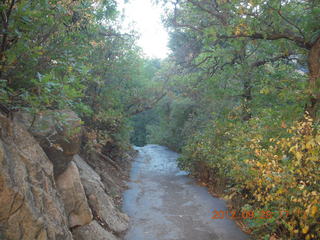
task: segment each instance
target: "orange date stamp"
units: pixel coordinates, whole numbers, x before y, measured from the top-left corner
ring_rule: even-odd
[[[216,209],[212,211],[212,214],[211,219],[223,219],[227,218],[235,220],[238,219],[269,219],[279,217],[285,217],[289,216],[289,211],[285,210],[273,211],[267,211],[263,210],[255,211],[251,210],[245,211],[238,212],[240,211],[217,210]]]

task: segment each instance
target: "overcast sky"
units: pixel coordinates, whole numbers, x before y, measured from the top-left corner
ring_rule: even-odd
[[[148,57],[165,58],[168,54],[168,48],[166,47],[168,40],[168,35],[166,31],[161,22],[161,18],[162,10],[160,6],[153,5],[150,0],[130,0],[125,5],[124,0],[119,0],[119,8],[124,10],[125,17],[124,27],[129,26],[130,22],[134,22],[133,27],[135,30],[141,34],[140,40],[138,41],[138,45],[142,47],[143,50]]]

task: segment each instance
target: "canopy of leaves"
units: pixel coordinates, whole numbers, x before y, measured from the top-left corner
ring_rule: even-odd
[[[98,140],[118,139],[128,144],[130,128],[129,117],[150,107],[163,95],[160,83],[148,81],[153,68],[152,61],[142,58],[141,51],[135,43],[137,38],[135,33],[124,33],[121,29],[121,20],[118,16],[116,1],[110,0],[69,0],[65,1],[51,0],[32,1],[28,0],[5,0],[0,3],[1,20],[0,47],[0,104],[2,111],[8,113],[21,110],[27,111],[36,116],[46,109],[62,109],[69,108],[75,110],[82,118],[86,126],[92,131]]]

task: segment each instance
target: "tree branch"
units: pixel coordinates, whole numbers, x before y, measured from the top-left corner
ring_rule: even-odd
[[[283,15],[281,11],[281,3],[280,5],[280,9],[276,9],[269,5],[269,3],[266,4],[270,7],[268,8],[270,8],[278,13],[279,16],[286,22],[290,25],[294,27],[298,30],[300,34],[303,38],[304,40],[305,38],[304,34],[303,32],[301,28],[300,28],[294,23]]]
[[[258,67],[263,65],[269,62],[273,62],[272,63],[282,59],[288,59],[289,56],[293,54],[294,53],[286,53],[275,57],[263,60],[257,61],[251,64],[251,67]]]
[[[298,36],[292,34],[288,31],[287,33],[279,33],[261,34],[263,33],[246,34],[242,33],[234,35],[217,35],[218,38],[225,39],[247,38],[253,39],[272,40],[286,39],[292,41],[298,45],[299,47],[304,48],[310,50],[312,46],[312,44],[308,42],[305,42],[304,39]]]
[[[139,107],[135,110],[130,113],[127,114],[130,116],[132,116],[153,108],[162,98],[166,96],[167,93],[165,92],[163,93],[158,97],[153,100],[152,101],[151,103],[145,106],[141,107]]]
[[[6,49],[8,33],[9,21],[12,10],[15,4],[15,0],[12,0],[9,7],[8,11],[6,13],[4,10],[2,11],[3,29],[4,32],[2,40],[1,49],[1,53],[3,53]]]
[[[189,24],[186,24],[178,23],[177,18],[177,6],[176,8],[177,3],[175,3],[174,11],[174,15],[172,20],[172,24],[176,27],[187,28],[194,30],[194,31],[202,33],[202,30],[197,28],[198,27],[193,26]]]
[[[208,13],[218,19],[223,25],[227,25],[227,20],[225,16],[217,11],[213,11],[208,8],[205,7],[199,2],[192,0],[186,0],[203,11],[204,11]]]

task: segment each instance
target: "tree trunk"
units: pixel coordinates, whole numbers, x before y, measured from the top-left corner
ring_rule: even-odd
[[[309,79],[309,80],[310,102],[308,103],[306,107],[306,111],[312,118],[316,118],[317,109],[320,98],[320,90],[319,92],[320,86],[320,37],[318,37],[318,38],[312,46],[308,57]]]
[[[245,79],[243,83],[243,93],[242,97],[243,101],[242,106],[242,120],[244,121],[248,121],[252,116],[252,114],[250,108],[250,103],[252,99],[251,88],[252,90],[251,81],[251,76],[249,73],[249,76],[245,76]]]

